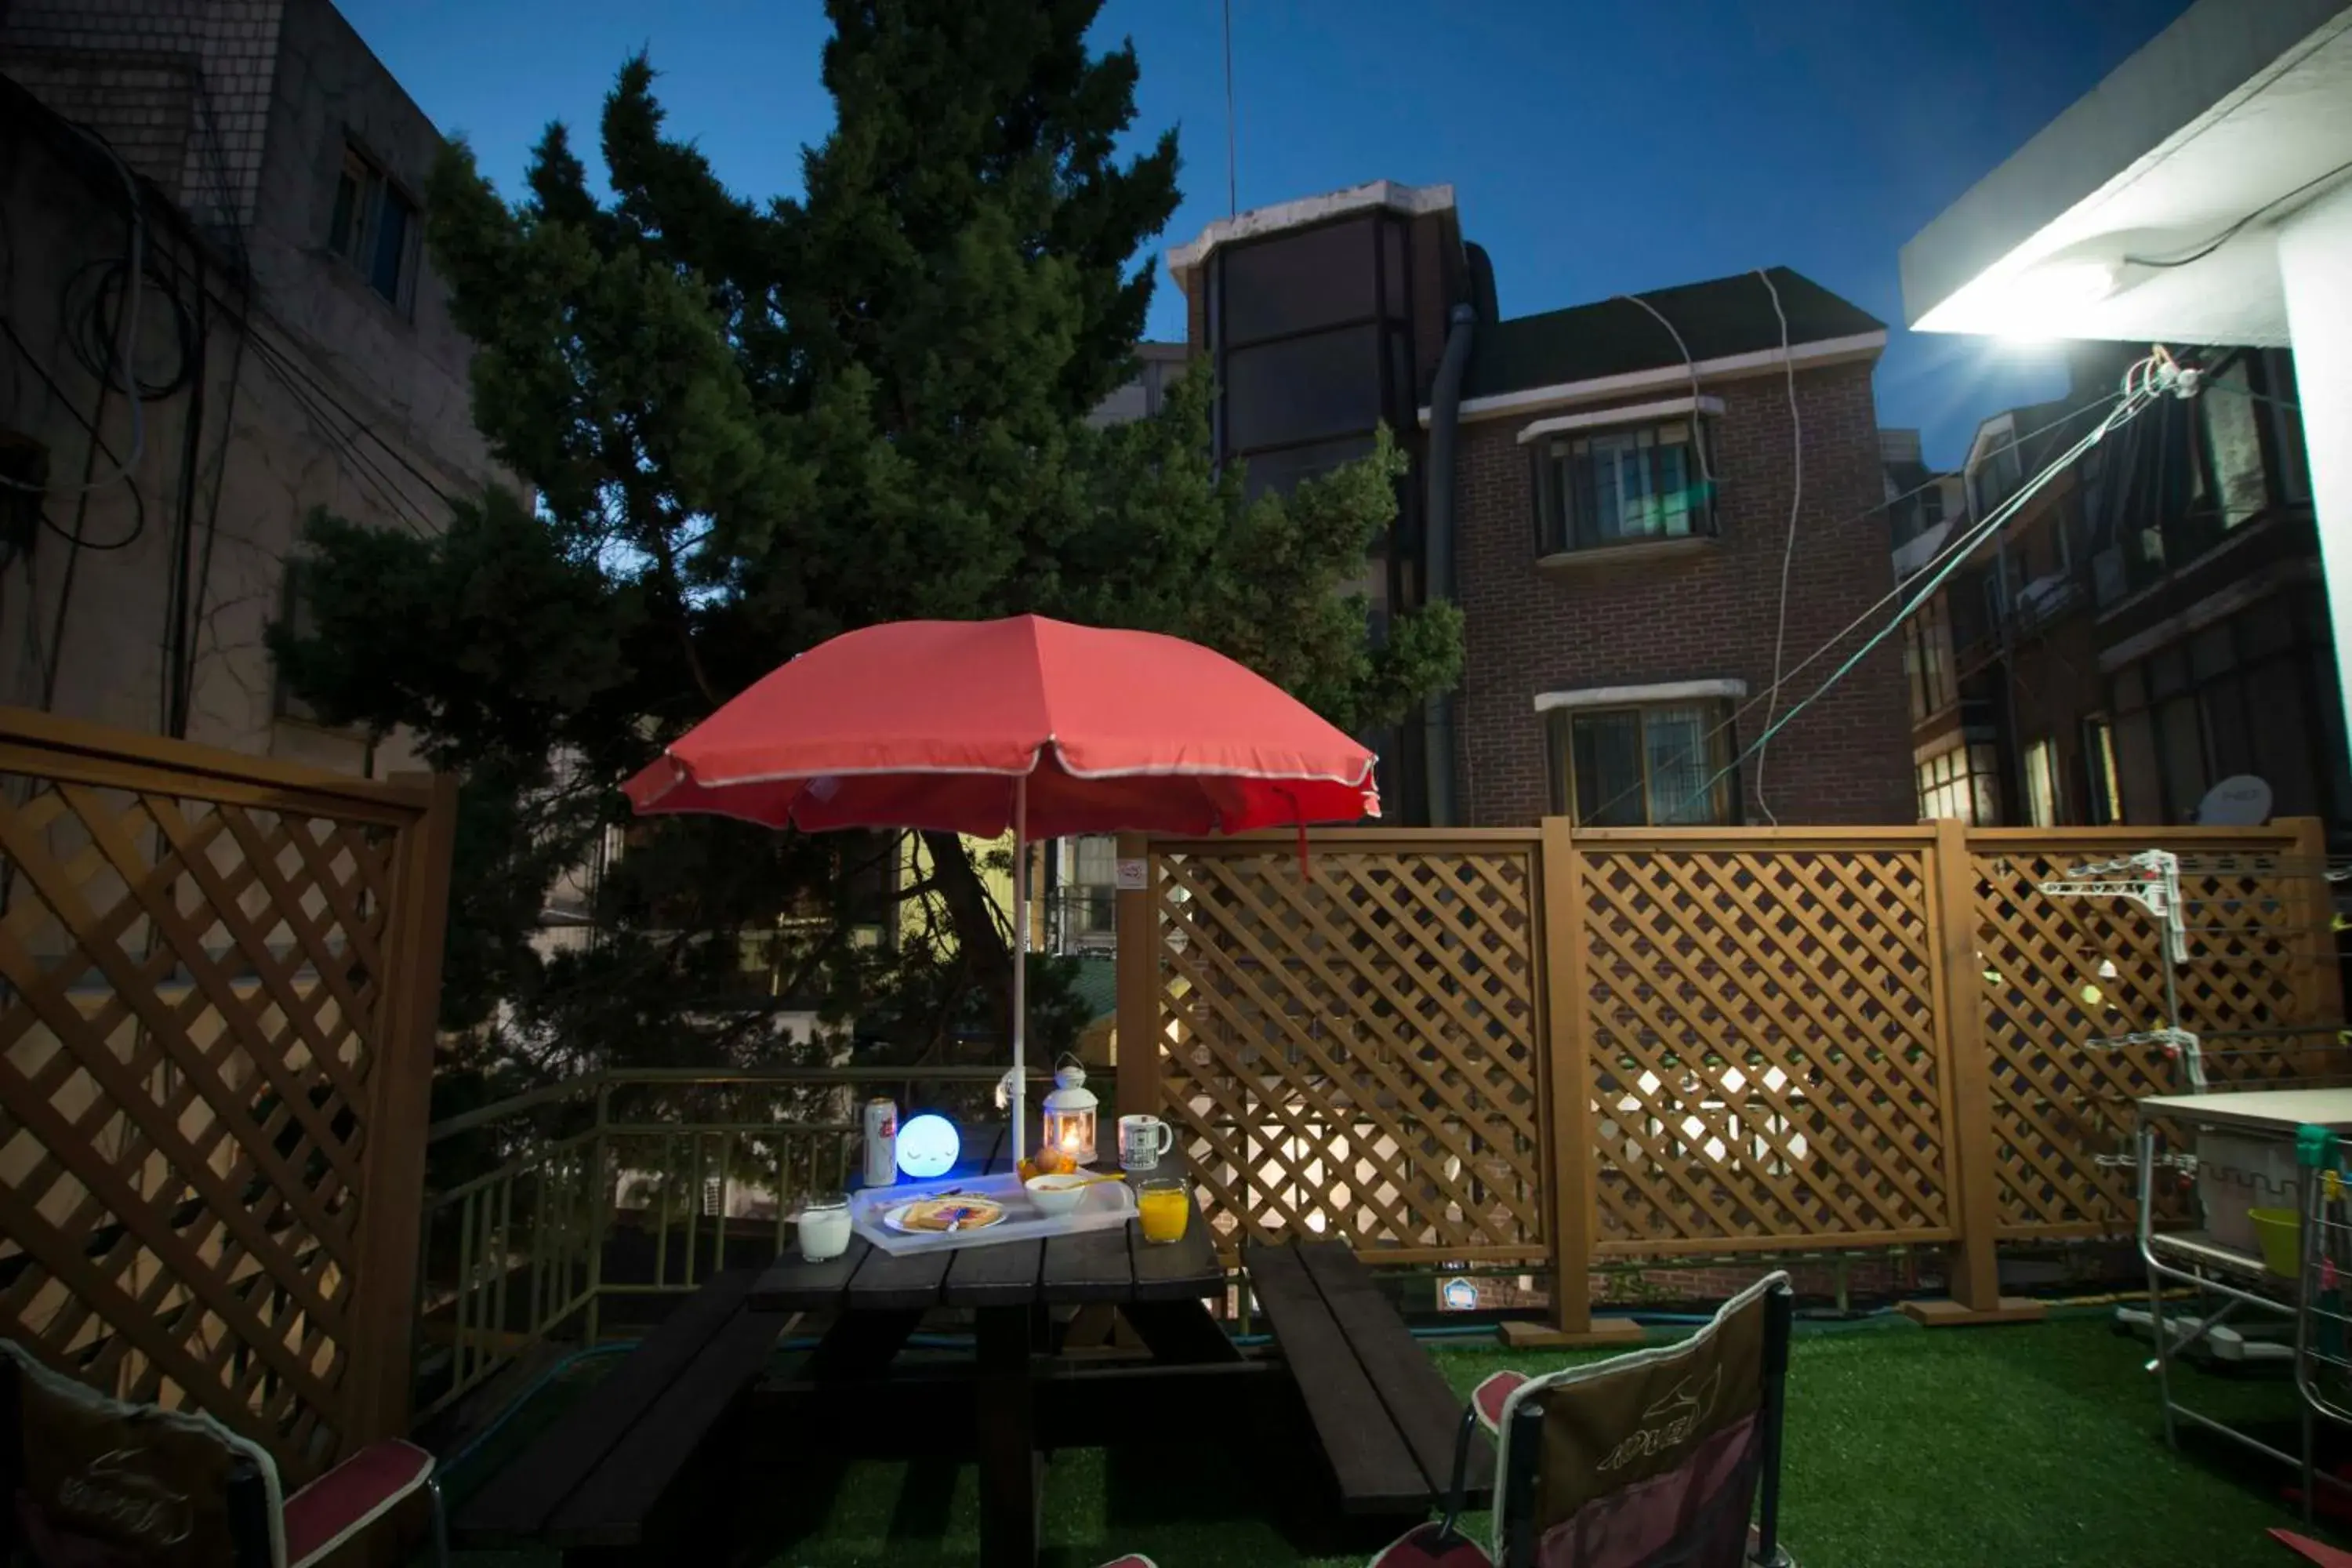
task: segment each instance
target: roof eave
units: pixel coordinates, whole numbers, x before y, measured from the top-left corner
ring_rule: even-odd
[[[1543,385],[1465,398],[1460,406],[1460,418],[1465,423],[1627,397],[1687,386],[1696,379],[1701,385],[1779,372],[1784,364],[1782,349],[1777,347],[1688,363],[1672,363],[1612,375]],[[1785,363],[1807,370],[1874,360],[1885,347],[1888,333],[1881,330],[1838,338],[1790,344]],[[1425,405],[1418,410],[1419,424],[1427,426],[1432,410]]]

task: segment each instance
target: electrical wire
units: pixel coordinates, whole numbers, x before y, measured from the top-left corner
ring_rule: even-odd
[[[1768,272],[1760,268],[1754,270],[1768,289],[1780,325],[1788,406],[1791,422],[1792,451],[1792,492],[1780,578],[1771,679],[1766,708],[1767,737],[1772,732],[1770,723],[1781,687],[1791,571],[1798,533],[1803,488],[1801,421],[1795,384],[1789,324],[1780,297]],[[1771,826],[1780,826],[1765,795],[1766,753],[1760,749],[1757,756],[1755,789],[1758,806]]]
[[[1237,131],[1232,41],[1231,0],[1223,0],[1223,34],[1225,100],[1227,120],[1229,216],[1237,216]]]
[[[1701,428],[1699,405],[1701,384],[1695,359],[1679,331],[1665,315],[1647,300],[1636,295],[1622,293],[1614,297],[1633,303],[1652,316],[1666,331],[1685,360],[1690,385],[1692,437],[1696,448],[1704,490],[1711,504],[1714,487],[1707,445]]]
[[[372,489],[387,511],[419,537],[429,537],[434,531],[428,521],[417,516],[398,486],[356,445],[288,369],[286,358],[257,333],[249,334],[256,359],[268,370],[312,424],[346,459],[353,474]]]
[[[1927,574],[1927,581],[1889,623],[1868,638],[1814,690],[1774,723],[1752,745],[1730,760],[1685,800],[1685,806],[1702,800],[1751,754],[1823,696],[1921,607],[1964,563],[1965,555],[1954,554],[1948,563]],[[1969,550],[1991,536],[2041,490],[2106,436],[2138,416],[2160,394],[2145,391],[2126,397],[2089,434],[2048,465],[1969,533]],[[2131,373],[2126,372],[2126,384],[2130,385]]]
[[[108,300],[123,292],[124,262],[118,260],[88,262],[70,276],[64,288],[64,315],[79,329],[66,335],[77,359],[92,377],[111,379],[117,376],[115,341],[119,334],[108,317]],[[170,375],[155,383],[140,378],[135,363],[120,366],[124,391],[135,390],[143,404],[165,401],[187,385],[193,371],[195,328],[186,304],[179,299],[176,288],[149,263],[144,282],[163,295],[172,319],[177,352]],[[77,303],[75,298],[94,273],[97,279],[86,303]]]
[[[98,149],[113,166],[122,181],[128,204],[129,240],[123,266],[128,278],[127,300],[122,318],[122,342],[117,360],[130,386],[131,439],[127,457],[102,480],[89,477],[95,464],[85,464],[85,479],[79,489],[58,490],[27,484],[0,474],[0,486],[49,495],[82,494],[129,480],[143,454],[145,433],[142,401],[136,387],[137,339],[146,252],[144,200],[132,171],[103,137],[78,122],[67,121],[68,127]],[[100,405],[103,408],[103,389],[111,384],[111,376],[102,375]],[[93,420],[93,430],[103,420]]]
[[[2121,259],[2125,264],[2168,269],[2188,266],[2214,253],[2252,223],[2305,193],[2352,170],[2352,160],[2347,160],[2245,215],[2182,257],[2161,258],[2126,255]]]
[[[1786,673],[1791,679],[1819,661],[1906,593],[1900,583],[1863,611]],[[1679,767],[1712,746],[1713,742],[1766,700],[1761,695],[1748,700],[1670,760],[1669,767]],[[2088,415],[2109,408],[2123,399],[2121,391],[2090,401],[2014,439],[2021,443],[2049,434]],[[1935,489],[1961,471],[1953,470],[1934,475],[1918,486],[1863,510],[1835,525],[1840,530]],[[1972,549],[1975,542],[1965,531],[1958,532],[1919,569],[1931,570],[1958,552]],[[1643,794],[1646,786],[1639,780],[1583,816],[1589,818],[1603,816],[1626,801]]]
[[[128,464],[120,464],[97,425],[79,409],[5,316],[0,316],[0,333],[34,371],[55,399],[89,437],[95,450],[127,471]],[[79,538],[47,515],[46,508],[37,508],[36,516],[42,525],[77,548],[103,553],[121,550],[135,542],[143,533],[147,522],[143,495],[135,479],[125,478],[122,481],[132,501],[133,519],[131,530],[120,539],[100,542]],[[41,495],[75,496],[76,489],[48,490],[45,488],[12,483],[12,488]]]
[[[352,411],[300,356],[278,349],[265,340],[256,339],[256,347],[273,357],[283,369],[304,382],[317,400],[350,420],[354,434],[362,434],[446,505],[456,505],[456,498],[395,445],[382,437],[370,416]],[[274,327],[299,347],[299,337],[257,298],[252,304],[252,313]],[[226,304],[215,298],[215,304]]]

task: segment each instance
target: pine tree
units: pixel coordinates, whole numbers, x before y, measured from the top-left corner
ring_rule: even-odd
[[[417,731],[436,764],[463,771],[467,802],[445,1022],[558,1064],[752,1058],[776,1048],[760,1014],[689,1003],[738,987],[747,932],[766,944],[771,990],[816,995],[907,1056],[939,1052],[960,1027],[1002,1023],[1009,936],[960,841],[933,835],[915,931],[894,951],[857,945],[887,840],[775,833],[704,818],[641,825],[600,892],[598,944],[549,963],[530,942],[545,890],[626,810],[612,785],[714,706],[794,653],[845,630],[889,619],[1041,613],[1093,624],[1170,631],[1227,651],[1350,728],[1389,721],[1456,677],[1460,626],[1447,607],[1397,616],[1381,647],[1367,644],[1365,602],[1346,593],[1392,517],[1402,460],[1384,435],[1372,457],[1278,498],[1244,499],[1240,472],[1211,468],[1206,376],[1184,377],[1157,418],[1097,430],[1085,416],[1130,373],[1153,282],[1139,254],[1177,205],[1175,136],[1122,161],[1139,69],[1131,47],[1096,55],[1085,42],[1100,0],[832,0],[823,77],[839,109],[834,133],[804,154],[803,195],[759,205],[727,191],[692,144],[667,134],[646,58],[625,63],[601,119],[610,197],[599,200],[560,122],[536,148],[521,200],[504,202],[456,144],[432,182],[428,243],[474,343],[475,416],[500,458],[536,489],[537,508],[494,494],[429,542],[316,521],[312,630],[274,638],[293,685],[330,717]],[[1042,1040],[1068,1031],[1050,964],[1041,975]]]

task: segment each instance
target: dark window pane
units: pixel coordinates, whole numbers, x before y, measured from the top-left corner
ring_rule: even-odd
[[[2184,689],[2188,684],[2188,669],[2185,652],[2177,645],[2153,655],[2147,663],[2150,699],[2160,700]]]
[[[1385,315],[1392,320],[1402,321],[1409,319],[1410,306],[1407,285],[1405,253],[1405,225],[1400,221],[1387,220],[1381,224],[1383,251]]]
[[[2119,709],[2136,709],[2144,707],[2147,700],[2142,666],[2133,665],[2117,671],[2113,679],[2114,704]]]
[[[1267,337],[1375,315],[1374,241],[1370,219],[1360,219],[1227,248],[1223,254],[1224,321],[1227,348]]]
[[[2196,634],[2191,640],[2189,656],[2192,679],[2200,684],[2231,668],[2234,662],[2231,626],[2223,621]]]
[[[2305,670],[2296,660],[2282,659],[2263,665],[2249,673],[2252,689],[2261,692],[2263,705],[2258,722],[2252,725],[2252,771],[2271,784],[2273,816],[2314,815],[2321,809],[2317,775],[2325,762],[2313,754],[2320,733],[2308,721],[2305,694]]]
[[[1576,716],[1572,724],[1576,816],[1580,824],[1592,826],[1643,826],[1646,808],[1640,714],[1630,710]]]
[[[2250,772],[2254,764],[2243,681],[2234,675],[2215,680],[2200,690],[2208,752],[2209,776],[2215,781]]]
[[[1651,709],[1643,713],[1648,770],[1649,821],[1655,825],[1706,825],[1718,820],[1716,805],[1719,787],[1709,787],[1717,767],[1709,730],[1716,719],[1712,710],[1703,706]]]
[[[1378,422],[1378,329],[1370,326],[1235,352],[1225,362],[1226,437],[1229,450],[1237,452],[1370,430]]]
[[[1370,454],[1374,443],[1369,435],[1283,449],[1241,459],[1245,465],[1244,492],[1252,499],[1272,489],[1286,495],[1300,481]]]
[[[383,190],[370,281],[382,297],[396,304],[400,300],[403,268],[405,260],[414,210],[403,197],[387,187]]]
[[[2248,662],[2291,647],[2295,631],[2291,607],[2282,600],[2273,599],[2253,606],[2235,617],[2238,649]]]
[[[348,167],[339,174],[331,219],[329,242],[331,248],[348,258],[357,259],[357,224],[361,208],[361,182],[355,172]]]
[[[2159,770],[2152,716],[2146,710],[2120,715],[2114,725],[2121,789],[2121,816],[2124,821],[2137,825],[2154,825],[2165,820]]]
[[[1389,406],[1384,416],[1393,429],[1411,429],[1416,425],[1420,391],[1415,379],[1409,335],[1401,328],[1388,332],[1389,362]]]
[[[2186,821],[2203,795],[2210,783],[2205,769],[2205,752],[2197,701],[2192,696],[2183,696],[2165,701],[2157,710],[2159,757],[2165,793],[2167,820]]]

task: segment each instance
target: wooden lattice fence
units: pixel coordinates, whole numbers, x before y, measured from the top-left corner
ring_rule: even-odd
[[[449,783],[362,781],[16,711],[0,710],[0,1333],[118,1397],[205,1410],[269,1447],[291,1477],[305,1477],[356,1445],[404,1428],[417,1228],[453,797]]]
[[[2202,1072],[2211,1085],[2343,1077],[2352,1058],[2336,1041],[2342,1012],[2329,928],[2332,914],[2316,871],[2316,846],[2284,843],[2276,832],[2234,838],[2219,831],[2179,840],[2186,963],[2168,963],[2162,931],[2147,908],[2133,900],[2042,898],[2034,889],[2074,867],[2132,853],[2146,842],[2113,829],[2068,835],[1996,830],[1971,835],[1979,977],[1979,1015],[1990,1068],[2000,1237],[2050,1238],[2112,1234],[2128,1226],[2136,1211],[2130,1141],[2135,1099],[2192,1089],[2190,1068],[2178,1051],[2127,1037],[2153,1032],[2177,1009],[2179,1026],[2200,1036]],[[2185,1214],[2185,1194],[2168,1189]]]
[[[1294,846],[1255,841],[1187,846],[1149,858],[1166,1039],[1160,1100],[1184,1142],[1223,1247],[1287,1233],[1344,1236],[1394,1260],[1529,1260],[1547,1255],[1538,1081],[1540,942],[1535,906],[1536,835],[1502,833],[1418,843],[1404,852],[1343,834],[1319,838],[1306,877]]]
[[[1686,841],[1665,846],[1597,834],[1580,837],[1573,856],[1581,973],[1570,988],[1584,1000],[1584,1067],[1591,1090],[1601,1254],[1684,1254],[1803,1246],[1832,1233],[1862,1244],[1949,1240],[1951,1227],[1947,1180],[1949,1108],[1936,1033],[1929,875],[1920,843]]]
[[[2133,1098],[2192,1086],[2179,1053],[2128,1040],[2172,1024],[2200,1035],[2202,1070],[2214,1084],[2352,1079],[2322,837],[2315,822],[2253,829],[1969,830],[1951,823],[1878,829],[1573,830],[1557,820],[1526,831],[1351,830],[1315,836],[1308,866],[1287,839],[1127,842],[1121,849],[1119,1093],[1123,1106],[1155,1104],[1181,1129],[1223,1241],[1313,1232],[1344,1237],[1375,1260],[1548,1261],[1564,1278],[1598,1260],[1915,1245],[1950,1246],[1955,1296],[1985,1311],[1997,1307],[1996,1242],[2118,1234],[2131,1220],[2126,1142]],[[2168,964],[2157,926],[2138,903],[2044,894],[2073,868],[2158,846],[2180,856],[2188,960]]]

